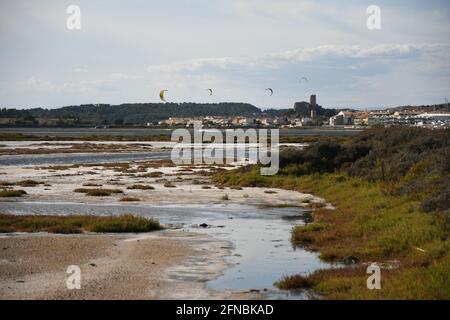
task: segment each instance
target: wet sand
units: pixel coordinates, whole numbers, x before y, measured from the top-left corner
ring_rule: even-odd
[[[169,231],[150,234],[130,235],[54,235],[44,234],[1,236],[0,241],[0,299],[170,299],[174,298],[191,299],[225,298],[243,298],[249,296],[244,293],[214,292],[205,288],[203,282],[219,275],[226,266],[222,261],[224,256],[229,253],[223,243],[217,242],[200,235]],[[78,265],[81,270],[81,289],[68,290],[66,283],[69,276],[66,272],[69,265]],[[209,269],[202,268],[196,272],[194,267],[200,260],[210,266]],[[189,274],[184,271],[190,270]]]

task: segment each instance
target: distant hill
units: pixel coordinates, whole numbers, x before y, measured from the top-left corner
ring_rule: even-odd
[[[54,109],[49,109],[37,108],[25,110],[7,109],[0,109],[0,124],[5,125],[24,125],[35,126],[39,125],[48,126],[91,126],[100,124],[105,125],[144,125],[148,123],[154,123],[172,117],[191,117],[214,116],[225,116],[229,117],[238,116],[246,116],[261,115],[261,110],[253,105],[245,103],[223,103],[211,104],[189,103],[128,103],[130,104],[112,105],[103,104],[101,105],[88,105],[70,106]]]
[[[87,127],[99,125],[122,126],[143,126],[149,123],[155,124],[159,121],[174,117],[197,117],[216,116],[233,117],[238,116],[253,117],[279,117],[302,118],[311,116],[311,110],[315,111],[318,123],[338,113],[341,109],[328,109],[318,105],[312,106],[309,102],[295,102],[294,108],[284,109],[268,109],[263,111],[255,106],[247,103],[130,103],[117,105],[101,104],[95,104],[69,106],[53,109],[36,108],[23,110],[0,108],[0,126],[7,127],[19,126],[66,127]],[[405,106],[386,109],[391,111],[418,110],[422,112],[439,112],[450,111],[448,104],[439,104],[441,105]]]
[[[414,106],[410,105],[406,106],[402,106],[387,108],[386,110],[393,112],[398,111],[410,111],[431,112],[450,112],[450,104],[446,103],[447,104],[426,105]]]

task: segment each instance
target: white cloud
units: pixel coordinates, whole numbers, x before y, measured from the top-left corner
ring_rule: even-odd
[[[214,87],[219,97],[213,96],[218,101],[247,101],[261,107],[288,107],[296,100],[306,99],[309,94],[313,92],[318,94],[323,104],[328,107],[371,106],[381,107],[384,99],[391,104],[402,104],[403,99],[410,103],[428,103],[433,100],[433,95],[444,90],[443,83],[447,83],[450,72],[450,44],[379,44],[377,45],[329,45],[289,50],[283,52],[256,56],[211,58],[195,59],[169,64],[153,65],[148,67],[149,75],[157,84],[150,87],[156,91],[159,84],[169,88],[174,100],[181,101],[193,95],[200,98],[204,87]],[[269,99],[263,95],[263,89],[269,86],[275,89],[275,95]],[[306,76],[311,80],[307,83],[299,83],[300,76]],[[437,72],[442,73],[441,77],[436,76]]]
[[[246,59],[242,59],[235,58],[226,57],[222,58],[211,58],[195,59],[184,62],[172,63],[168,64],[156,65],[149,66],[146,71],[153,72],[168,72],[195,71],[203,68],[212,67],[224,70],[231,66],[238,65],[246,66]]]
[[[122,80],[132,80],[141,79],[144,77],[140,75],[129,74],[121,73],[111,73],[109,76],[110,79],[119,81]]]
[[[75,73],[86,73],[89,71],[85,68],[76,68],[72,71]]]
[[[183,62],[149,66],[146,71],[153,72],[173,73],[180,72],[190,72],[211,69],[226,70],[235,67],[251,67],[269,69],[275,69],[281,66],[282,63],[296,63],[326,60],[341,59],[352,59],[356,60],[371,59],[393,59],[410,58],[416,55],[432,58],[433,56],[448,57],[450,53],[450,44],[423,44],[419,45],[411,44],[381,44],[373,46],[345,45],[327,45],[309,48],[301,48],[263,56],[235,58],[231,57],[211,58],[195,59]]]

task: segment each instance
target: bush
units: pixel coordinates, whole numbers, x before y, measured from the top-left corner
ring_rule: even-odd
[[[164,183],[164,187],[169,188],[175,188],[177,187],[173,184],[169,182],[165,182],[167,183]]]
[[[347,141],[342,142],[330,141],[320,141],[312,144],[303,150],[295,149],[288,149],[281,152],[280,157],[280,175],[294,176],[298,177],[311,174],[339,172],[370,181],[382,181],[386,183],[386,192],[403,194],[422,200],[422,208],[426,211],[444,211],[449,209],[449,192],[447,188],[450,182],[450,130],[433,130],[401,126],[403,127],[375,128],[367,130]],[[254,186],[261,186],[260,178],[246,175],[246,184]],[[258,182],[248,184],[250,178]]]
[[[141,201],[141,199],[133,197],[123,197],[119,200],[122,202],[136,202]]]
[[[39,182],[32,180],[24,180],[17,182],[16,185],[24,187],[34,187],[40,184]]]
[[[23,195],[27,194],[26,191],[22,190],[1,190],[0,193],[0,197],[21,197]]]
[[[135,232],[146,232],[156,230],[160,230],[161,227],[158,221],[153,219],[149,219],[142,217],[138,217],[131,215],[124,215],[126,216],[114,217],[106,217],[100,221],[96,222],[89,226],[89,231],[96,232],[110,232],[114,233]]]
[[[285,276],[279,281],[275,283],[275,286],[283,290],[289,290],[302,289],[311,288],[313,287],[313,283],[306,277],[299,275],[293,275],[291,276]]]
[[[136,184],[128,187],[127,188],[127,189],[134,190],[152,190],[156,189],[154,187],[149,185]]]
[[[113,194],[122,193],[123,193],[123,191],[118,189],[103,189],[99,188],[93,189],[81,188],[79,188],[74,190],[74,192],[80,193],[84,193],[88,196],[109,196]]]
[[[432,193],[423,201],[421,205],[422,209],[426,212],[439,211],[447,211],[448,214],[450,203],[450,185],[447,184],[440,192],[436,192]]]

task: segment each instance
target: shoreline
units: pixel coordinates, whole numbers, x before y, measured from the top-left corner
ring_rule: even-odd
[[[86,291],[65,292],[63,279],[67,277],[64,271],[67,266],[59,265],[58,271],[46,270],[40,273],[35,270],[25,279],[17,279],[11,276],[2,280],[0,286],[0,298],[15,298],[5,290],[16,291],[16,297],[25,298],[66,299],[264,299],[272,291],[254,290],[251,285],[246,289],[207,289],[207,282],[219,277],[237,263],[228,259],[235,249],[230,241],[213,237],[218,227],[212,228],[213,234],[198,232],[189,224],[185,226],[192,231],[176,230],[155,231],[151,233],[120,235],[87,234],[68,236],[58,236],[47,234],[17,234],[7,237],[0,237],[0,247],[8,247],[5,242],[24,241],[19,239],[27,239],[31,244],[49,241],[55,243],[35,250],[50,263],[55,263],[44,249],[61,246],[68,250],[78,238],[94,244],[99,241],[98,249],[107,246],[103,253],[96,253],[94,261],[83,260],[84,255],[80,252],[78,260],[82,261],[82,272],[88,271]],[[144,207],[144,214],[150,216],[165,206],[209,206],[214,205],[230,207],[242,205],[276,207],[291,206],[303,208],[302,201],[322,201],[312,195],[272,188],[230,188],[213,185],[209,175],[217,170],[228,170],[236,167],[175,166],[163,161],[141,161],[117,164],[71,165],[40,167],[9,166],[4,168],[1,180],[12,183],[11,189],[26,189],[27,194],[19,198],[0,198],[7,214],[9,204],[20,203],[24,205],[23,214],[67,214],[78,213],[79,204],[107,206],[121,206]],[[138,247],[144,243],[153,244],[164,254],[169,254],[173,251],[175,255],[173,259],[163,256],[161,261],[154,260],[160,269],[144,264],[146,253],[137,251]],[[102,185],[94,188],[119,189],[124,192],[103,197],[88,196],[74,191],[85,184]],[[26,204],[46,203],[55,204],[73,202],[62,211],[45,210],[56,207],[49,206],[30,212]],[[31,258],[24,258],[20,251],[8,258],[2,257],[10,248],[0,253],[0,269],[8,265],[8,260],[26,264]],[[21,180],[37,180],[38,184],[31,187],[22,187],[16,183]],[[124,196],[139,198],[138,202],[126,203],[119,201]],[[151,190],[128,188],[136,185],[153,186]],[[118,295],[110,283],[117,283],[117,287],[125,286]],[[106,244],[104,239],[109,236],[115,238]],[[39,288],[48,281],[47,290]],[[148,283],[147,290],[141,287],[142,283]],[[159,219],[162,224],[166,224],[160,213]],[[148,274],[152,283],[147,279],[141,274]],[[119,248],[126,258],[117,254]],[[16,284],[13,279],[26,281]],[[131,290],[134,282],[137,292]],[[158,259],[153,254],[148,259]],[[289,237],[284,232],[280,237]],[[127,276],[131,276],[129,287]],[[167,183],[176,186],[168,188]],[[57,283],[53,283],[53,278],[58,279]],[[102,264],[110,267],[102,269]],[[29,288],[30,296],[24,288]],[[224,195],[228,196],[227,200],[222,199]],[[88,263],[95,263],[95,268]]]
[[[77,300],[138,299],[237,299],[262,298],[254,293],[224,291],[220,292],[205,287],[206,281],[218,277],[228,265],[223,259],[229,252],[229,245],[204,235],[177,231],[161,231],[148,234],[103,234],[57,235],[44,233],[1,235],[0,240],[2,250],[0,254],[0,300],[21,299],[73,299]],[[81,271],[81,289],[68,290],[66,286],[68,275],[66,271],[69,265],[78,265]],[[191,268],[197,264],[206,261],[209,266],[206,270],[202,267]]]

